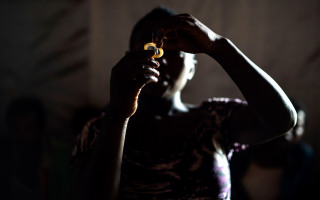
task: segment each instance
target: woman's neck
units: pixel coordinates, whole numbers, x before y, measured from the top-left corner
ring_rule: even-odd
[[[155,116],[159,115],[160,116],[165,116],[172,115],[177,113],[186,112],[188,111],[188,108],[182,103],[181,99],[180,92],[177,92],[173,97],[169,98],[164,98],[145,95],[141,94],[139,98],[138,106],[137,115],[142,115]]]

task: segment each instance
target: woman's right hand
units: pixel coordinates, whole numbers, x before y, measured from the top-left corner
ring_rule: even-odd
[[[110,105],[111,112],[121,117],[128,118],[132,116],[136,112],[138,105],[137,101],[141,90],[146,84],[154,82],[155,84],[158,80],[159,72],[157,69],[159,66],[158,62],[151,58],[154,54],[154,52],[149,50],[143,50],[141,51],[137,51],[129,52],[113,67],[111,75],[110,86]]]

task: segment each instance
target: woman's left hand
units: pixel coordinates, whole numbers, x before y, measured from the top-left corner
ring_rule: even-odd
[[[205,53],[210,54],[214,49],[215,41],[222,37],[215,33],[196,18],[188,14],[180,14],[175,16],[170,17],[162,23],[157,24],[155,29],[153,33],[153,40],[159,48],[163,43],[163,48],[168,49],[178,50],[190,53]]]

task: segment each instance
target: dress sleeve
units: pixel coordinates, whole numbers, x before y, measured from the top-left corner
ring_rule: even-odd
[[[72,152],[71,159],[70,157],[69,167],[73,174],[78,175],[76,174],[82,173],[81,172],[85,166],[91,154],[95,144],[96,140],[100,134],[100,129],[102,121],[105,115],[103,112],[100,116],[92,118],[86,123],[82,129],[82,131],[76,136],[74,146]]]
[[[232,151],[235,149],[243,148],[246,144],[231,143],[228,137],[228,133],[230,129],[229,122],[230,116],[232,115],[233,111],[240,107],[244,107],[248,106],[246,101],[235,98],[211,98],[207,100],[209,101],[204,102],[202,106],[206,111],[207,115],[206,119],[208,124],[212,130],[213,136],[214,141],[218,141],[225,151],[225,153]]]
[[[232,98],[209,98],[208,101],[203,104],[209,115],[209,116],[214,117],[214,121],[215,125],[219,127],[224,131],[229,131],[227,130],[228,128],[227,123],[228,119],[231,115],[234,110],[240,107],[244,107],[248,105],[246,101],[235,98],[231,99]]]

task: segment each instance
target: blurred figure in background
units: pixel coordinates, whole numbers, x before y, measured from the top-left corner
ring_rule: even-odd
[[[287,134],[269,142],[258,145],[249,146],[246,150],[234,154],[231,160],[230,166],[231,170],[232,190],[232,200],[294,200],[311,199],[315,181],[316,171],[314,153],[312,147],[301,140],[306,128],[307,117],[307,113],[303,104],[297,100],[291,99],[292,102],[297,112],[297,124]]]
[[[9,148],[4,152],[0,152],[5,155],[7,162],[3,163],[10,171],[1,172],[6,174],[6,179],[5,177],[7,187],[6,194],[8,199],[19,200],[34,200],[47,199],[48,183],[48,172],[46,164],[45,145],[45,138],[44,138],[46,119],[46,111],[44,105],[37,98],[29,97],[21,97],[12,101],[6,112],[6,119],[8,134],[8,143],[4,144]]]

